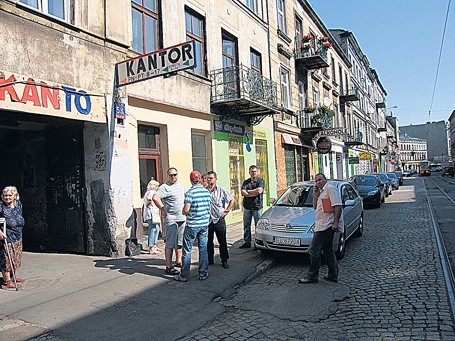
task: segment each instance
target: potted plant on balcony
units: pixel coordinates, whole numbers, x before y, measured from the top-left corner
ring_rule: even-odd
[[[305,107],[304,107],[303,111],[306,113],[313,113],[316,109],[316,107],[312,107],[309,106]]]
[[[325,128],[329,128],[331,125],[331,118],[336,115],[335,114],[334,110],[331,109],[325,106],[320,106],[322,107],[319,107],[317,112],[312,118],[312,122],[314,126],[317,126]]]

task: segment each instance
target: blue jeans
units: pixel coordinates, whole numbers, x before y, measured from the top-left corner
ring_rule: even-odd
[[[262,209],[256,210],[251,210],[244,208],[243,222],[244,226],[244,243],[250,245],[251,245],[252,241],[251,226],[252,218],[254,218],[255,225],[255,227],[259,218],[262,214]]]
[[[191,261],[191,252],[194,242],[196,238],[198,239],[199,259],[199,276],[204,276],[208,275],[208,255],[207,251],[208,231],[208,226],[192,228],[187,226],[185,228],[183,241],[182,260],[182,266],[180,276],[183,279],[187,280],[189,276]]]
[[[160,225],[152,222],[152,219],[151,219],[147,221],[148,223],[149,229],[148,242],[148,246],[151,247],[156,244],[157,244],[158,239],[160,230]]]

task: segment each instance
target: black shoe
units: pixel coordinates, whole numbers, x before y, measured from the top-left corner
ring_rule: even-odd
[[[175,267],[181,268],[182,266],[183,265],[179,262],[175,262],[174,264],[174,268]]]
[[[227,259],[226,261],[222,261],[221,263],[223,268],[227,269],[228,267],[229,269],[229,266],[227,262]]]
[[[299,283],[306,284],[314,283],[318,283],[318,279],[309,279],[305,277],[299,279]]]
[[[327,275],[324,275],[324,279],[328,281],[334,282],[338,282],[337,278],[332,278]]]
[[[251,248],[251,245],[247,243],[242,244],[239,248],[240,249]]]

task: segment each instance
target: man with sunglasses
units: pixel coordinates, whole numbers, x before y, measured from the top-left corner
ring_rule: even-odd
[[[166,268],[165,273],[169,275],[177,275],[181,272],[172,265],[172,260],[173,252],[175,249],[176,255],[175,267],[181,267],[182,261],[182,255],[183,235],[185,227],[185,216],[181,213],[184,205],[185,188],[183,184],[178,182],[178,172],[176,168],[172,167],[167,170],[168,181],[160,186],[158,190],[153,197],[154,204],[160,209],[161,214],[166,230],[166,239],[165,252]]]

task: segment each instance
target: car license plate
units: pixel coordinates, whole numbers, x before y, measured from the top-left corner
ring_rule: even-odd
[[[300,238],[296,238],[278,237],[274,237],[274,244],[286,245],[295,246],[300,246]]]

